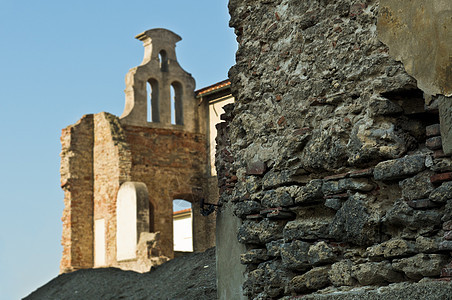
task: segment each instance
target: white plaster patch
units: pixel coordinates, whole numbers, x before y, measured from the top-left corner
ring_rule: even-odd
[[[118,261],[136,258],[137,232],[137,199],[135,185],[131,182],[124,182],[121,186],[118,192],[117,203],[117,259]]]

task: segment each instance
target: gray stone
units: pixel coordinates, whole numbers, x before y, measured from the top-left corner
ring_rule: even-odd
[[[243,264],[255,264],[260,263],[269,259],[269,256],[266,249],[251,249],[245,253],[240,255],[240,262]]]
[[[419,280],[424,277],[439,276],[443,267],[449,262],[449,255],[433,254],[422,254],[422,253],[412,257],[393,260],[392,264],[394,269],[400,271],[404,272],[408,278],[415,280]]]
[[[246,215],[255,214],[259,213],[259,212],[262,208],[261,204],[259,202],[253,201],[243,201],[241,202],[237,202],[234,207],[234,213],[237,217],[242,218],[246,216]]]
[[[240,243],[255,244],[264,244],[269,242],[273,240],[277,240],[283,238],[283,230],[285,223],[284,221],[272,221],[265,219],[259,222],[245,220],[239,228],[237,235],[237,237]]]
[[[442,185],[432,191],[429,196],[429,199],[434,202],[441,203],[445,203],[447,200],[452,199],[452,182],[448,181],[450,182],[445,182],[441,184]]]
[[[329,246],[326,242],[322,241],[310,246],[310,247],[307,254],[309,263],[313,265],[319,265],[327,263],[332,263],[336,259],[336,255],[333,248]]]
[[[367,251],[369,256],[382,256],[386,258],[392,258],[396,257],[405,256],[415,253],[415,245],[411,242],[400,238],[396,238],[368,248]]]
[[[292,270],[296,270],[301,271],[307,270],[310,266],[308,258],[308,252],[311,245],[309,243],[297,240],[290,243],[286,243],[282,245],[280,253],[281,253],[282,262],[285,268]]]
[[[441,173],[442,172],[447,172],[452,171],[452,159],[448,158],[436,158],[438,159],[433,159],[433,162],[431,167],[430,167],[432,171]]]
[[[332,219],[328,218],[312,218],[307,219],[303,218],[300,218],[293,221],[289,221],[284,228],[283,235],[286,240],[300,239],[304,239],[311,240],[322,238],[329,238],[329,226]]]
[[[415,246],[418,253],[419,252],[424,253],[428,253],[437,252],[439,249],[440,238],[431,238],[420,236],[416,238]]]
[[[403,274],[393,271],[391,264],[387,260],[382,262],[370,262],[358,265],[353,267],[353,272],[354,276],[358,281],[362,285],[379,285],[384,284],[390,282],[398,282],[403,281]]]
[[[405,156],[403,158],[385,161],[377,164],[374,170],[374,178],[377,180],[391,180],[403,178],[412,175],[419,173],[425,169],[425,155],[417,155]]]
[[[365,196],[356,193],[347,200],[336,214],[330,226],[330,236],[340,241],[345,241],[357,245],[368,245],[380,241],[379,224],[379,220],[370,215],[366,206],[364,203]]]
[[[329,272],[329,278],[333,285],[336,286],[352,286],[356,284],[356,280],[352,275],[353,266],[354,266],[351,260],[343,260],[333,264]]]
[[[390,115],[399,114],[403,112],[403,110],[401,106],[395,103],[384,97],[377,95],[373,95],[375,96],[372,96],[369,102],[369,113],[371,116],[386,115]]]
[[[325,201],[324,205],[327,207],[337,211],[338,210],[342,207],[343,201],[339,199],[335,198],[327,198]]]
[[[382,221],[386,227],[386,230],[393,232],[401,232],[404,237],[409,238],[415,238],[420,234],[429,234],[438,230],[441,226],[441,221],[442,213],[437,210],[416,210],[412,208],[403,200],[399,200],[394,203],[392,208],[388,210]]]
[[[300,191],[298,196],[295,199],[295,203],[298,204],[304,204],[318,201],[323,198],[322,187],[323,181],[320,179],[314,179],[316,180],[311,180],[309,183],[302,187]]]
[[[433,175],[433,172],[428,171],[417,174],[413,177],[400,181],[399,184],[402,190],[402,197],[407,200],[413,200],[426,198],[434,188],[430,180],[430,176]]]
[[[296,276],[289,282],[287,290],[293,292],[301,293],[309,291],[318,290],[327,286],[330,284],[328,273],[331,267],[327,266],[328,267],[320,267],[314,268],[310,270],[302,275]]]
[[[280,256],[280,250],[284,241],[283,239],[280,240],[272,241],[266,244],[267,253],[269,256],[278,257]]]
[[[261,201],[264,207],[278,207],[282,206],[285,207],[290,206],[294,204],[294,201],[287,191],[279,189],[275,190],[265,191]]]
[[[356,288],[352,290],[348,290],[338,291],[339,290],[323,291],[303,296],[303,300],[364,300],[404,300],[408,299],[419,300],[443,300],[450,299],[450,295],[452,294],[452,284],[448,282],[433,281],[433,280],[416,283],[410,283],[406,282],[402,283],[396,283],[381,287],[368,287]]]
[[[366,192],[371,191],[374,187],[374,185],[370,183],[368,179],[364,178],[345,178],[338,181],[326,181],[323,185],[322,189],[323,193],[329,195],[342,193],[349,190],[356,191],[361,191]]]

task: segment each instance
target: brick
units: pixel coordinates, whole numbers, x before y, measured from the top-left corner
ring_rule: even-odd
[[[250,215],[246,216],[246,219],[254,220],[258,219],[262,219],[262,216],[259,214],[252,214],[254,215]]]
[[[308,133],[312,131],[312,129],[308,127],[304,127],[304,128],[297,129],[293,131],[293,135],[303,135]]]
[[[441,148],[442,146],[442,140],[440,136],[436,136],[438,137],[432,137],[426,140],[425,145],[426,143],[426,147],[432,150],[437,150]]]
[[[348,173],[340,173],[342,174],[329,175],[331,176],[324,177],[324,180],[336,180],[346,178],[348,175]]]
[[[432,124],[434,125],[427,126],[426,129],[426,135],[427,137],[440,136],[440,124]]]
[[[365,169],[359,170],[349,172],[349,176],[353,178],[358,177],[368,177],[372,176],[373,172],[373,168],[369,168]]]
[[[266,172],[267,168],[265,163],[261,161],[255,161],[257,162],[252,162],[247,165],[246,172],[247,175],[262,175]]]
[[[433,154],[433,158],[439,158],[448,157],[448,155],[447,155],[442,151],[444,150],[439,149],[441,150],[435,150]]]
[[[448,181],[452,180],[452,172],[445,172],[447,173],[442,173],[433,175],[430,177],[430,181],[435,184],[442,183],[440,182]]]

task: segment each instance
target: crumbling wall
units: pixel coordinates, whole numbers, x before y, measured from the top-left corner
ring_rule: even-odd
[[[132,180],[145,183],[148,189],[151,202],[154,206],[155,213],[154,230],[161,232],[161,247],[163,255],[173,258],[173,237],[172,200],[177,199],[183,199],[192,203],[193,211],[193,225],[194,251],[203,251],[214,245],[214,228],[208,228],[215,216],[202,217],[198,209],[201,198],[208,194],[207,177],[207,169],[206,138],[204,134],[191,133],[179,130],[174,130],[124,125],[126,138],[132,153]]]
[[[220,190],[220,203],[233,205],[235,215],[243,221],[237,233],[238,242],[246,245],[247,251],[241,255],[241,263],[247,266],[243,287],[246,297],[258,299],[279,298],[284,296],[344,291],[361,286],[382,286],[392,283],[437,280],[449,280],[452,244],[450,240],[451,220],[450,182],[452,161],[441,149],[441,141],[437,97],[426,95],[417,87],[416,80],[407,74],[402,64],[390,56],[388,47],[381,42],[377,34],[378,1],[230,0],[229,7],[239,46],[236,65],[229,72],[236,104],[222,117],[228,121],[218,143],[217,162]]]
[[[62,219],[63,225],[62,238],[61,243],[63,247],[63,253],[60,265],[60,272],[66,272],[84,268],[88,268],[93,266],[93,161],[93,151],[94,135],[93,133],[94,115],[84,115],[77,123],[62,130],[61,141],[62,145],[60,170],[61,174],[61,186],[64,192],[64,207]],[[78,243],[72,243],[75,239]]]

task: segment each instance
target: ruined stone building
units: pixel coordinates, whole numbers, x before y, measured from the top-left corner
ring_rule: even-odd
[[[452,291],[452,143],[452,2],[448,0],[420,1],[368,0],[229,0],[229,10],[239,45],[235,65],[229,72],[235,103],[226,109],[225,123],[219,124],[217,163],[221,207],[217,215],[217,271],[219,299],[294,299],[300,296],[304,299],[451,299]]]
[[[65,196],[65,206],[63,214],[63,253],[60,269],[64,272],[85,268],[113,266],[142,272],[174,256],[173,237],[173,199],[182,199],[192,204],[192,250],[201,252],[215,244],[215,213],[205,217],[200,214],[200,200],[216,204],[218,197],[216,174],[212,161],[216,133],[215,124],[219,122],[223,104],[233,102],[230,92],[230,84],[227,80],[194,92],[195,80],[181,68],[176,58],[175,45],[181,38],[173,32],[163,29],[151,29],[135,37],[144,43],[144,57],[141,65],[131,69],[126,76],[126,99],[124,113],[119,117],[105,112],[83,116],[76,124],[67,127],[62,131],[61,183]]]

